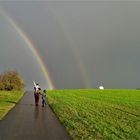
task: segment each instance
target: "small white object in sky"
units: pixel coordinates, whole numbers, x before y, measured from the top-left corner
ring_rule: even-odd
[[[104,90],[104,87],[103,86],[99,86],[100,91],[101,90]]]

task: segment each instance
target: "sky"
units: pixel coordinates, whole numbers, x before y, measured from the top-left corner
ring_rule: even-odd
[[[0,1],[0,72],[11,70],[15,70],[19,72],[25,81],[26,88],[32,88],[32,80],[39,82],[42,87],[48,88],[48,84],[41,68],[41,67],[36,58],[37,56],[32,53],[28,45],[14,28],[4,15],[6,14],[24,33],[36,49],[46,67],[48,74],[56,89],[98,88],[101,85],[106,88],[121,89],[135,89],[140,87],[140,11],[140,2],[136,1],[119,1],[115,0],[109,1],[67,1],[44,1],[9,1]]]

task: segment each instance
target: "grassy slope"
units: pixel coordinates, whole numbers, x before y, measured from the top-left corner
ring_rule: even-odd
[[[75,139],[134,139],[140,139],[140,91],[136,90],[102,90],[104,91],[98,90],[58,90],[54,91],[48,91],[47,97],[50,105],[59,118],[61,122],[65,125],[71,136]]]
[[[19,100],[22,96],[23,94],[23,92],[19,91],[9,91],[11,92],[7,91],[0,91],[0,121],[7,113]]]

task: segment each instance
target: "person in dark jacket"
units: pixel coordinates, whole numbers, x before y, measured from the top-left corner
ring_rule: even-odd
[[[47,105],[46,98],[46,90],[43,90],[43,93],[41,94],[42,96],[42,107],[45,107]]]

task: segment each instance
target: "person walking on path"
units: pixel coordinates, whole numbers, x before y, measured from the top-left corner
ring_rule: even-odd
[[[34,82],[33,81],[34,85],[34,95],[35,101],[35,105],[38,106],[39,100],[39,94],[41,93],[41,89],[38,83],[37,84]]]
[[[46,90],[43,90],[42,95],[41,93],[42,97],[42,107],[45,107],[47,105],[46,98]]]

